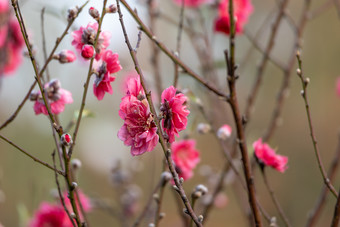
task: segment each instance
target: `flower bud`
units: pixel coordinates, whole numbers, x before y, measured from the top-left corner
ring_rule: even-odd
[[[117,11],[117,6],[114,4],[110,5],[110,6],[106,8],[106,13],[116,13]]]
[[[67,133],[66,133],[62,135],[61,138],[61,143],[66,146],[67,146],[73,143],[71,135]]]
[[[197,132],[201,134],[205,134],[209,132],[211,130],[211,126],[209,124],[203,123],[199,123],[197,126]]]
[[[163,184],[164,185],[172,179],[172,176],[170,172],[165,171],[165,173],[164,171],[161,175],[161,177]]]
[[[68,10],[68,20],[69,22],[76,18],[76,17],[78,13],[78,8],[76,7],[77,8],[69,9]]]
[[[63,50],[57,55],[57,59],[58,59],[60,63],[69,63],[74,61],[75,59],[76,61],[76,56],[73,51],[69,50]]]
[[[200,184],[196,186],[195,190],[198,191],[202,192],[202,195],[206,195],[204,194],[208,193],[208,191],[207,187],[201,184]]]
[[[73,170],[76,170],[82,167],[80,166],[82,165],[80,160],[78,159],[72,159],[71,161],[71,165]]]
[[[96,20],[99,20],[100,15],[98,10],[96,8],[92,7],[91,8],[90,6],[89,11],[90,16]]]
[[[81,56],[86,59],[91,59],[95,54],[95,48],[91,45],[87,44],[83,46],[81,52]]]
[[[217,133],[217,137],[222,140],[225,140],[230,137],[232,129],[231,128],[229,125],[226,124],[224,125],[218,129]]]
[[[35,101],[39,98],[40,94],[40,92],[36,91],[32,91],[29,96],[29,98],[31,101]]]

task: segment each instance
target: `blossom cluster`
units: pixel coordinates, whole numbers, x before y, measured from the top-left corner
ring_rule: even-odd
[[[8,0],[0,0],[0,16],[1,20],[0,29],[0,76],[9,74],[14,72],[22,62],[22,50],[24,46],[24,40],[21,34],[20,26],[18,22],[15,17],[11,13],[10,8],[10,4]]]

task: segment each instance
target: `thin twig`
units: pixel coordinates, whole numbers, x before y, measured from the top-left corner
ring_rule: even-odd
[[[182,0],[181,5],[179,21],[177,33],[176,48],[176,52],[174,53],[178,56],[176,57],[180,57],[181,44],[181,40],[183,28],[184,16],[184,11],[185,7],[184,0]],[[173,85],[176,89],[178,83],[179,73],[179,68],[178,64],[175,63],[174,80]]]
[[[292,226],[289,220],[285,214],[278,200],[275,195],[274,191],[271,187],[267,178],[267,176],[265,172],[265,169],[264,169],[261,171],[265,184],[266,187],[269,192],[271,198],[281,217],[287,227],[291,227]]]
[[[156,204],[157,204],[156,208],[155,217],[155,222],[154,220],[155,227],[157,227],[159,225],[159,221],[160,221],[162,217],[161,216],[161,208],[164,195],[164,193],[165,187],[167,182],[166,181],[165,183],[163,179],[161,179],[163,182],[161,182],[162,184],[160,188],[160,192],[159,195],[156,200]]]
[[[5,137],[1,135],[0,134],[0,138],[17,149],[27,156],[29,157],[36,162],[37,162],[54,171],[61,175],[63,175],[65,174],[61,171],[57,169],[52,167],[52,166],[45,162],[44,162],[37,158],[32,155],[17,145],[15,144],[11,141]]]
[[[300,53],[298,51],[296,55],[298,61],[298,65],[297,74],[301,80],[302,85],[303,89],[301,92],[301,94],[304,100],[306,112],[307,115],[309,128],[314,150],[318,165],[320,171],[325,185],[326,185],[335,197],[338,197],[337,191],[335,189],[327,175],[326,171],[325,171],[323,163],[322,163],[320,154],[313,126],[308,98],[307,91],[307,87],[309,83],[309,78],[305,78],[303,74],[302,67],[302,61],[300,57]]]
[[[93,64],[95,57],[91,58],[89,67],[86,81],[84,85],[84,89],[83,93],[82,100],[79,111],[78,116],[73,135],[73,143],[71,146],[69,150],[69,155],[72,156],[73,149],[76,143],[76,141],[78,134],[79,129],[82,118],[82,115],[85,107],[87,94],[90,81],[92,74],[92,70]],[[103,5],[101,16],[98,22],[98,28],[94,43],[94,47],[96,47],[98,42],[102,24],[103,23],[103,19],[106,13],[106,8],[107,0],[104,0]]]
[[[65,202],[64,197],[61,191],[60,184],[59,182],[57,173],[55,171],[55,178],[58,192],[60,200],[61,200],[62,205],[70,220],[73,226],[76,227],[76,226],[72,217],[71,216],[69,211],[67,207],[66,206]],[[56,151],[53,151],[52,155],[53,165],[54,163],[54,168],[56,169],[55,152]]]
[[[41,11],[41,25],[42,41],[43,52],[44,58],[44,62],[47,62],[47,56],[46,41],[45,32],[44,19],[45,7],[43,7]],[[49,71],[47,66],[46,69],[47,81],[50,81],[50,76]]]
[[[326,198],[327,195],[329,191],[326,185],[323,185],[316,204],[315,205],[313,209],[308,216],[307,222],[305,227],[311,227],[315,225],[317,220],[320,215],[321,211],[325,204]],[[335,176],[335,174],[338,168],[340,159],[340,134],[339,136],[338,143],[336,151],[330,167],[327,173],[327,176],[328,174],[330,180],[333,181]]]
[[[331,227],[338,227],[340,218],[340,195],[337,199],[334,211],[334,215],[332,221]],[[339,192],[340,194],[340,191]]]
[[[153,195],[159,190],[160,186],[161,188],[162,178],[155,187],[151,194],[150,195],[148,200],[147,201],[147,202],[144,207],[142,212],[135,221],[133,225],[131,226],[135,227],[138,227],[145,216],[149,210],[152,203],[153,197]]]
[[[176,190],[180,195],[187,212],[194,221],[196,225],[201,227],[202,223],[198,219],[191,206],[183,188],[182,184],[181,184],[177,173],[173,164],[173,161],[171,157],[171,151],[168,147],[163,136],[161,124],[154,107],[151,97],[151,93],[147,88],[143,74],[138,62],[135,52],[133,50],[126,32],[125,26],[123,20],[123,16],[120,7],[119,1],[121,1],[124,5],[127,4],[124,0],[116,0],[119,16],[120,21],[126,43],[135,66],[135,68],[140,77],[141,84],[146,94],[147,99],[149,104],[150,110],[154,117],[155,123],[158,129],[159,140],[168,164],[169,169],[173,177],[176,186]]]
[[[159,61],[160,63],[160,51],[156,44],[152,42],[151,41],[152,49],[151,62],[152,64],[153,72],[156,88],[157,93],[157,97],[161,97],[162,91],[163,91],[162,86],[162,80]],[[156,7],[158,3],[157,4],[155,0],[148,0],[147,4],[148,4],[149,21],[150,25],[150,30],[154,35],[156,31],[156,20],[157,12],[160,10]]]

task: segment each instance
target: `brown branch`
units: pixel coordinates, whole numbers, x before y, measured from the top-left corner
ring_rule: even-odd
[[[245,179],[247,184],[248,194],[249,203],[252,210],[253,215],[255,223],[255,226],[259,227],[262,226],[262,221],[257,202],[256,201],[255,187],[252,174],[251,167],[249,160],[248,153],[242,120],[238,102],[237,97],[236,87],[235,62],[235,30],[234,11],[233,0],[229,0],[230,29],[229,47],[230,59],[228,55],[228,51],[224,51],[227,65],[227,77],[228,85],[230,93],[229,102],[233,115],[237,130],[237,142],[238,142],[242,157],[242,161]]]
[[[320,154],[313,126],[308,98],[307,91],[307,87],[309,83],[309,78],[305,78],[303,75],[302,66],[302,61],[300,57],[300,53],[298,51],[296,55],[298,61],[298,65],[297,74],[301,80],[302,85],[303,89],[301,92],[301,94],[304,100],[306,112],[308,120],[308,123],[310,131],[310,135],[312,140],[313,146],[319,169],[321,173],[324,183],[329,189],[335,197],[338,197],[337,191],[335,189],[327,175],[326,171],[325,171],[323,163],[322,163]]]
[[[0,138],[17,149],[27,156],[29,157],[36,162],[37,162],[54,171],[61,175],[63,175],[65,174],[61,171],[57,169],[52,167],[52,166],[45,162],[35,157],[20,147],[15,144],[11,141],[5,137],[1,135],[0,134]]]
[[[340,197],[338,197],[336,203],[334,211],[334,215],[332,221],[331,227],[338,227],[340,218]],[[339,192],[340,194],[340,191]]]
[[[186,73],[204,86],[208,89],[213,92],[217,95],[225,99],[227,98],[226,94],[220,91],[212,85],[197,74],[185,64],[174,54],[161,42],[153,34],[142,21],[139,17],[125,0],[121,0],[120,2],[125,6],[129,13],[135,20],[138,24],[139,25],[139,29],[143,31],[158,47],[161,50],[175,63],[179,65],[183,70]]]
[[[327,195],[329,191],[326,185],[323,185],[322,189],[319,195],[317,202],[314,207],[313,209],[308,216],[306,227],[311,227],[315,225],[317,220],[320,215],[321,211],[325,204],[326,198]],[[330,180],[333,181],[335,176],[335,174],[338,168],[340,159],[340,134],[339,136],[338,143],[336,151],[330,167],[327,173],[327,176],[328,174]]]
[[[126,32],[125,26],[123,20],[123,16],[120,7],[119,0],[116,0],[119,16],[120,21],[126,43],[135,66],[135,68],[140,77],[141,84],[146,94],[147,99],[149,104],[151,113],[153,114],[156,125],[158,129],[159,140],[168,164],[169,169],[173,177],[176,186],[176,190],[180,195],[187,212],[193,220],[197,226],[203,226],[198,219],[191,206],[180,181],[177,173],[173,164],[173,161],[171,157],[171,150],[168,148],[162,133],[162,129],[159,118],[157,116],[151,97],[151,93],[147,88],[143,74],[138,62],[135,52],[133,50]],[[127,3],[123,0],[120,0],[124,5]]]
[[[261,171],[265,184],[266,187],[269,192],[271,198],[273,202],[279,213],[279,214],[287,227],[291,227],[292,226],[290,222],[284,212],[278,200],[275,195],[274,191],[270,185],[265,172],[265,169],[264,169]]]

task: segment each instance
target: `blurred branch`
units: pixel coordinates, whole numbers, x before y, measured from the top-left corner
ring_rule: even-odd
[[[192,70],[178,58],[175,54],[171,53],[165,45],[158,40],[142,21],[139,17],[132,9],[128,3],[124,0],[119,1],[125,6],[129,13],[135,20],[139,25],[141,30],[157,45],[159,49],[163,51],[172,61],[180,66],[183,70],[186,73],[192,77],[208,89],[216,94],[222,98],[227,99],[227,96],[212,85],[197,74]]]
[[[183,28],[184,18],[184,11],[185,7],[184,0],[182,0],[181,4],[180,17],[179,17],[180,19],[178,25],[177,37],[176,44],[176,49],[175,53],[179,59],[180,55],[181,45],[181,40]],[[175,63],[174,80],[173,85],[176,89],[177,87],[179,75],[179,68],[178,64]]]
[[[272,25],[271,28],[272,28],[269,40],[266,47],[265,52],[263,53],[261,61],[257,69],[256,77],[255,81],[247,98],[247,102],[246,106],[245,115],[246,120],[248,120],[250,116],[250,113],[254,105],[255,99],[257,96],[261,84],[265,69],[269,59],[271,59],[269,57],[274,46],[276,37],[283,17],[284,16],[284,12],[289,2],[288,0],[282,0],[280,5],[279,7],[279,11],[277,17],[275,21]]]

